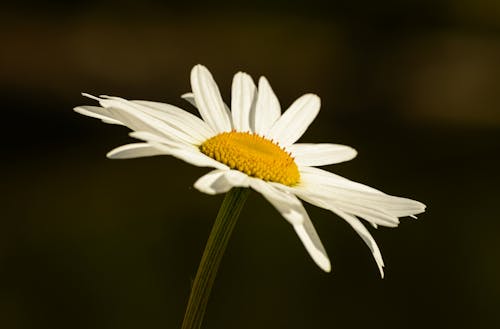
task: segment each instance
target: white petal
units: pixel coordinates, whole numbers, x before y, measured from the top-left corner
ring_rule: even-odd
[[[112,114],[106,109],[102,107],[94,106],[80,106],[74,108],[74,111],[83,115],[99,119],[106,123],[112,124],[123,125],[121,122],[112,117]]]
[[[107,157],[113,159],[126,159],[152,156],[161,155],[165,154],[165,153],[153,147],[147,143],[132,143],[134,144],[129,144],[118,147],[107,153]]]
[[[331,271],[331,266],[326,252],[308,215],[301,202],[293,194],[283,191],[272,185],[258,179],[251,179],[250,186],[265,197],[281,214],[285,218],[292,224],[297,234],[301,240],[309,254],[320,268],[327,272]]]
[[[362,191],[375,193],[378,194],[384,194],[384,193],[376,189],[363,184],[352,181],[346,178],[325,170],[323,169],[305,166],[299,168],[300,170],[301,177],[308,177],[309,181],[320,183],[331,184]]]
[[[182,95],[181,94],[181,98],[185,99],[187,101],[195,107],[197,108],[196,99],[195,101],[194,94],[192,93],[186,93]],[[224,107],[225,107],[227,113],[230,113],[230,110],[226,103],[224,103]]]
[[[269,130],[272,126],[279,118],[281,114],[281,110],[279,101],[272,89],[269,83],[265,77],[261,77],[259,80],[258,92],[254,116],[254,131],[258,134],[265,136],[268,134]]]
[[[256,94],[256,88],[252,78],[247,74],[243,72],[239,72],[233,77],[231,103],[231,111],[233,124],[233,128],[239,131],[250,131],[250,112],[254,102]]]
[[[331,265],[328,257],[326,252],[316,231],[309,217],[307,217],[302,224],[297,224],[293,226],[296,232],[309,254],[315,262],[320,268],[326,272],[331,272]]]
[[[132,126],[138,127],[140,126],[144,129],[136,129],[139,130],[152,130],[151,128],[141,123],[141,121],[136,118],[131,117],[127,116],[125,117],[122,115],[117,115],[116,111],[113,111],[110,104],[108,104],[108,101],[103,99],[86,93],[82,93],[83,96],[90,98],[99,102],[103,109],[104,110],[98,110],[100,107],[92,107],[93,111],[99,111],[95,114],[103,115],[111,120],[115,120],[128,127],[133,130]],[[91,110],[88,106],[86,110]]]
[[[197,106],[194,95],[193,93],[189,92],[190,93],[186,93],[182,95],[181,94],[181,99],[182,98],[188,102],[192,105],[197,108]]]
[[[129,134],[131,137],[139,139],[147,142],[151,142],[163,144],[173,148],[190,148],[194,150],[198,149],[197,148],[193,146],[186,144],[181,143],[174,139],[172,139],[162,135],[161,136],[153,133],[142,131],[134,131]]]
[[[194,187],[204,193],[211,194],[217,194],[224,193],[228,191],[234,187],[248,187],[248,176],[238,171],[234,170],[217,170],[212,171],[205,175],[201,177],[195,182]]]
[[[318,192],[322,189],[316,186],[306,185],[308,186],[297,186],[293,188],[295,193],[302,199],[307,200],[310,198],[314,198],[321,201],[325,209],[329,209],[333,207],[362,218],[366,220],[376,228],[379,225],[390,227],[394,227],[398,226],[399,222],[398,216],[378,205],[374,205],[373,203],[360,201],[355,198],[345,197],[341,195],[333,195],[329,192]]]
[[[203,167],[210,167],[220,169],[227,169],[229,168],[225,165],[207,156],[200,152],[194,152],[190,150],[184,149],[174,149],[170,151],[172,155],[186,162],[196,166]]]
[[[210,167],[228,170],[229,168],[225,165],[211,158],[200,152],[198,148],[194,146],[180,143],[148,132],[131,132],[130,136],[146,141],[153,147],[166,154],[171,155],[196,166],[205,167]]]
[[[296,196],[290,193],[279,190],[273,186],[259,179],[254,178],[250,180],[250,186],[255,190],[263,195],[281,214],[281,215],[291,223],[295,225],[303,223],[308,216],[306,211],[300,201]]]
[[[100,98],[95,96],[88,93],[83,93],[82,91],[81,95],[85,97],[87,97],[94,100],[99,101],[100,101]]]
[[[366,228],[361,222],[360,220],[355,217],[345,213],[343,211],[336,209],[330,209],[333,211],[349,223],[351,226],[359,235],[370,249],[379,269],[380,274],[383,279],[384,275],[384,269],[383,271],[384,264],[382,256],[378,246],[373,238],[369,232]]]
[[[354,216],[348,214],[337,208],[331,206],[327,204],[322,200],[318,198],[313,197],[301,196],[304,200],[310,203],[319,207],[327,209],[335,213],[345,220],[360,236],[370,249],[379,269],[382,279],[384,276],[383,270],[384,264],[381,253],[378,246],[373,238],[369,232],[363,224]]]
[[[320,98],[313,94],[306,94],[297,99],[290,107],[278,120],[271,128],[270,132],[266,135],[270,138],[280,143],[280,145],[286,147],[292,144],[300,138],[318,114],[320,107]]]
[[[295,162],[300,166],[320,166],[339,163],[353,159],[357,154],[356,150],[348,146],[336,144],[305,144],[294,144],[289,146],[286,150],[291,152],[293,157],[295,158]]]
[[[203,66],[198,64],[191,70],[191,84],[198,109],[205,122],[217,132],[231,131],[232,127],[230,118],[230,114],[225,106],[216,83],[208,69]]]
[[[162,135],[166,135],[162,130],[156,123],[149,120],[149,117],[137,111],[132,112],[124,111],[120,108],[112,107],[106,107],[109,112],[119,121],[129,128],[136,131],[147,131]]]
[[[225,165],[209,157],[197,150],[194,150],[190,148],[181,148],[171,147],[167,145],[155,142],[150,142],[150,145],[156,148],[182,160],[190,164],[201,167],[210,167],[218,169],[228,170],[229,168]]]
[[[188,132],[183,131],[170,125],[159,119],[138,109],[139,105],[133,103],[125,100],[109,99],[100,99],[100,104],[110,112],[114,118],[133,130],[138,131],[147,131],[157,135],[168,137],[176,140],[182,143],[193,144],[198,141]]]
[[[400,217],[416,215],[425,211],[425,205],[420,202],[410,199],[388,195],[384,193],[365,185],[351,181],[345,178],[317,168],[305,167],[300,168],[301,178],[301,184],[295,188],[304,190],[311,195],[326,199],[330,199],[333,203],[337,200],[354,205],[366,208],[378,209],[391,216]]]
[[[201,123],[202,120],[187,112],[172,105],[166,104],[162,104],[161,110],[158,109],[160,103],[150,102],[143,102],[149,105],[141,104],[142,101],[129,101],[118,97],[102,96],[106,99],[99,101],[102,105],[108,107],[111,112],[116,113],[118,111],[127,113],[125,115],[137,118],[149,126],[165,135],[174,137],[186,143],[199,145],[209,136],[213,136],[213,132],[209,132],[208,128],[205,123]],[[133,130],[138,130],[145,131],[144,126],[139,129],[132,127]],[[157,107],[153,109],[153,104]],[[121,117],[123,117],[123,113],[120,113]]]
[[[399,223],[398,217],[385,211],[379,207],[374,207],[370,205],[366,205],[363,203],[355,202],[350,202],[338,200],[331,200],[325,199],[325,201],[332,204],[332,206],[336,207],[346,212],[357,216],[366,220],[376,228],[379,225],[387,227],[397,227]]]
[[[198,117],[188,112],[170,104],[147,101],[131,101],[134,103],[150,108],[150,110],[142,109],[145,112],[160,119],[178,129],[187,132],[200,141],[203,141],[215,135],[215,132],[209,127],[207,123],[202,120]]]
[[[200,191],[204,193],[213,195],[216,194],[224,193],[228,191],[233,187],[228,181],[224,179],[224,170],[214,170],[201,177],[195,182],[194,187]]]

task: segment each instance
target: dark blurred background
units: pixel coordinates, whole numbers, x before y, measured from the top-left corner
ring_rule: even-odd
[[[344,143],[359,149],[357,159],[327,169],[391,193],[424,201],[429,210],[417,220],[405,219],[398,229],[371,229],[386,261],[386,278],[381,280],[370,252],[353,230],[336,215],[311,206],[306,206],[333,262],[333,273],[325,274],[312,263],[289,224],[255,192],[248,200],[220,268],[204,325],[209,328],[499,328],[500,286],[499,156],[500,146],[500,2],[496,0],[400,1],[264,1],[187,1],[167,4],[161,1],[58,1],[54,2],[20,1],[0,5],[0,88],[2,119],[0,266],[0,328],[179,328],[191,283],[222,197],[200,194],[191,184],[208,169],[196,168],[168,156],[111,162],[104,153],[131,140],[123,127],[110,126],[72,112],[74,106],[94,103],[79,92],[162,101],[189,108],[178,96],[190,90],[189,73],[193,64],[202,63],[212,71],[228,103],[232,75],[239,70],[268,77],[284,108],[304,92],[314,92],[322,97],[322,111],[302,141]]]

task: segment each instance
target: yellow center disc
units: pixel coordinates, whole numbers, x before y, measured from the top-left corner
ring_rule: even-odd
[[[290,186],[299,182],[300,176],[298,168],[290,154],[273,142],[258,135],[245,132],[237,132],[233,131],[221,133],[209,139],[200,145],[201,152],[214,159],[248,175],[267,181],[275,182]]]

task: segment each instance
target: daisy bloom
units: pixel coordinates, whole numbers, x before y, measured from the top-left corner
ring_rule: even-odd
[[[317,233],[300,199],[316,206],[332,211],[346,221],[361,237],[371,250],[382,276],[384,263],[378,246],[360,219],[363,219],[373,226],[397,227],[400,217],[411,216],[424,212],[426,206],[418,201],[389,195],[370,187],[347,179],[317,167],[339,163],[353,159],[358,152],[348,146],[328,143],[322,144],[296,143],[316,117],[320,108],[320,98],[313,94],[306,94],[297,99],[283,114],[279,101],[265,77],[260,77],[257,87],[249,74],[241,72],[235,73],[232,84],[231,109],[226,105],[210,72],[203,65],[196,65],[191,72],[191,92],[181,96],[198,109],[201,118],[170,104],[148,101],[131,101],[116,97],[84,95],[98,101],[100,106],[80,106],[75,108],[76,112],[99,119],[107,123],[123,125],[133,130],[129,135],[141,141],[119,147],[106,154],[111,159],[121,159],[160,155],[171,155],[196,166],[215,168],[197,180],[194,185],[200,191],[209,194],[226,193],[234,187],[250,188],[263,195],[292,226],[307,251],[317,265],[328,273],[331,269],[330,261]]]

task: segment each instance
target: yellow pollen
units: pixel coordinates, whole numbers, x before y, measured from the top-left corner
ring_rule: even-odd
[[[280,183],[286,185],[291,186],[299,182],[300,176],[298,169],[293,157],[277,144],[254,133],[232,131],[221,133],[207,140],[199,147],[202,153],[232,168],[254,177],[267,181]]]

